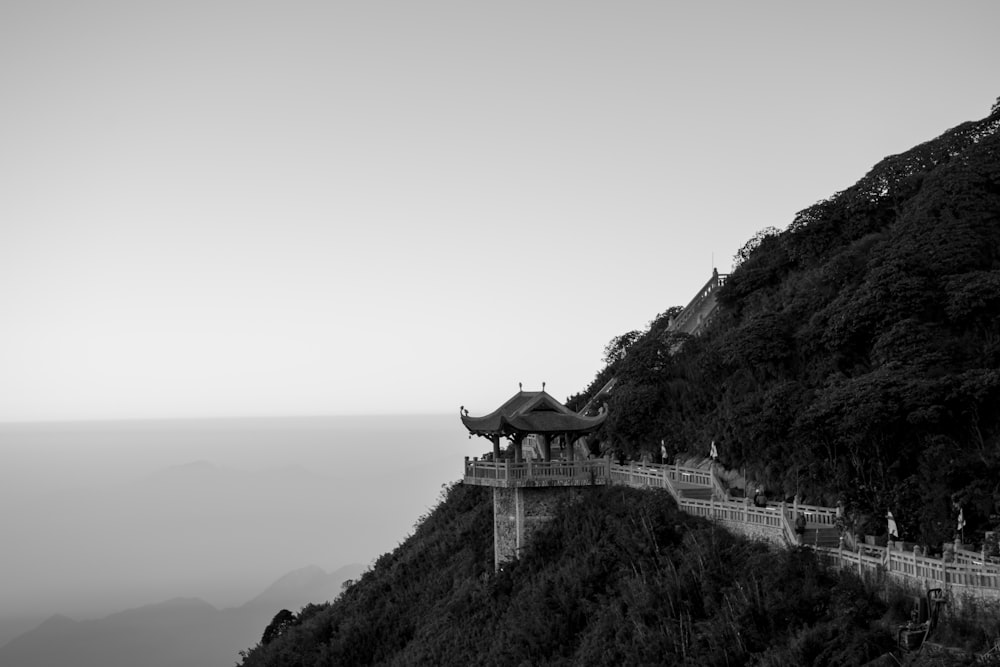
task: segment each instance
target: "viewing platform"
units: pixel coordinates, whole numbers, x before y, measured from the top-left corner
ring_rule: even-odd
[[[569,461],[540,461],[529,459],[519,463],[507,458],[499,462],[465,458],[464,484],[496,487],[501,488],[604,485],[612,483],[611,474],[611,464],[609,459],[600,459]]]
[[[493,450],[480,458],[465,457],[463,484],[492,487],[495,569],[517,559],[538,532],[555,518],[558,506],[584,494],[583,488],[610,485],[663,489],[672,495],[681,511],[713,521],[741,535],[780,546],[812,548],[827,565],[856,570],[859,575],[895,579],[912,586],[942,588],[951,600],[1000,599],[1000,557],[992,553],[966,550],[957,545],[940,556],[929,556],[909,543],[864,544],[843,526],[842,509],[803,504],[797,499],[777,503],[762,497],[751,502],[744,489],[735,494],[718,478],[718,463],[689,466],[643,462],[616,463],[609,457],[594,458],[585,438],[596,430],[608,415],[605,407],[574,412],[544,392],[520,391],[491,414],[476,418],[460,407],[460,417],[471,434],[489,439]],[[714,289],[725,281],[716,274],[699,299],[714,297]],[[504,452],[500,446],[501,437],[511,442]],[[601,393],[614,386],[612,379]]]

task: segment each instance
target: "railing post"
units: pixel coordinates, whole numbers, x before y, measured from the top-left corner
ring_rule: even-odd
[[[510,476],[510,458],[505,458],[504,461],[504,480],[509,482]]]

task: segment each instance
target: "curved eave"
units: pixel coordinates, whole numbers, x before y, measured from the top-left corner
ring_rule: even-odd
[[[517,417],[510,420],[510,425],[520,432],[552,435],[566,433],[587,433],[597,429],[605,421],[607,413],[603,412],[594,417],[587,417],[579,414],[537,413]]]
[[[603,406],[598,415],[590,417],[578,413],[538,412],[515,416],[508,418],[497,412],[481,417],[461,416],[462,422],[471,434],[486,437],[497,435],[504,436],[520,434],[533,434],[556,435],[566,433],[589,433],[601,426],[607,417],[607,411]]]
[[[465,426],[472,435],[488,436],[496,434],[503,435],[506,421],[503,417],[496,412],[492,414],[480,417],[461,416],[461,420]]]

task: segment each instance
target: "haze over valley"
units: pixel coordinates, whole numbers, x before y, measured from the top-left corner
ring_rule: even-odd
[[[282,575],[312,564],[329,571],[354,563],[366,566],[378,555],[393,548],[436,501],[442,483],[459,477],[463,455],[474,453],[453,416],[150,421],[0,425],[0,444],[6,463],[0,470],[0,506],[4,507],[3,593],[0,597],[0,643],[55,613],[84,620],[175,598],[196,598],[220,609],[241,606]]]

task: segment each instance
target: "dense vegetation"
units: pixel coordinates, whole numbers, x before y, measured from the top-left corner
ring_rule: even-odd
[[[667,492],[608,487],[591,489],[578,503],[563,507],[518,563],[493,575],[492,506],[487,488],[456,486],[404,544],[383,557],[333,604],[305,607],[293,622],[269,629],[268,642],[246,653],[244,667],[304,665],[608,665],[669,664],[712,665],[863,664],[893,647],[892,634],[879,623],[887,608],[855,578],[819,569],[808,550],[772,551],[762,544],[743,540],[679,511]]]
[[[657,450],[662,439],[673,452],[693,451],[704,455],[714,439],[724,464],[766,484],[773,494],[829,505],[844,500],[859,532],[883,532],[885,511],[893,511],[903,538],[935,547],[953,537],[959,507],[965,512],[967,542],[1000,524],[1000,223],[1000,105],[986,119],[963,124],[902,154],[885,158],[854,186],[801,212],[784,232],[771,228],[754,237],[737,255],[739,263],[719,293],[720,308],[708,331],[694,340],[668,331],[670,311],[655,319],[646,332],[631,332],[612,341],[607,351],[609,365],[571,405],[580,406],[612,376],[618,377],[603,438],[626,451]]]

